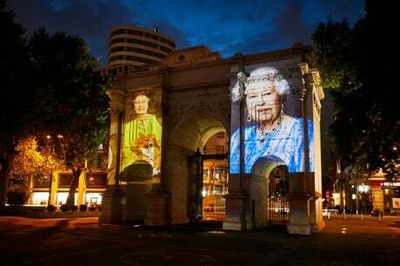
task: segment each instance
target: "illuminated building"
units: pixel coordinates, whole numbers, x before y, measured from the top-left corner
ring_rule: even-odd
[[[67,203],[66,202],[72,179],[72,173],[61,171],[54,171],[51,186],[51,195],[49,196],[50,179],[40,176],[36,176],[31,179],[30,186],[32,192],[28,204],[39,206],[47,206],[50,198],[50,204],[57,206]],[[97,170],[92,172],[83,172],[79,178],[79,182],[75,196],[75,205],[78,206],[85,203],[88,206],[101,206],[103,193],[105,191],[107,182],[107,176],[105,172]]]
[[[29,178],[29,189],[31,193],[27,203],[28,205],[43,206],[51,205],[60,206],[67,203],[66,202],[73,178],[72,172],[62,167],[60,167],[50,171],[50,173],[37,173]],[[75,206],[86,205],[95,209],[100,209],[103,199],[103,194],[107,186],[107,164],[107,153],[101,144],[95,157],[91,157],[86,163],[86,167],[81,172],[76,189],[75,198]]]
[[[324,225],[322,217],[320,132],[319,122],[324,94],[320,85],[318,71],[309,68],[304,59],[310,48],[300,45],[289,49],[245,56],[239,54],[227,59],[203,46],[172,51],[162,63],[145,65],[125,71],[117,77],[110,92],[111,102],[111,117],[108,181],[100,222],[110,223],[143,221],[147,225],[181,224],[202,219],[222,219],[224,230],[245,230],[273,223],[285,223],[291,234],[309,234],[320,231]],[[244,90],[246,97],[240,102],[232,98],[238,88]],[[274,127],[267,129],[263,123],[272,118]],[[262,104],[256,102],[269,97],[276,97]],[[220,144],[218,138],[223,135],[227,137]],[[238,135],[243,128],[243,139]],[[239,75],[248,77],[242,81]],[[242,121],[238,111],[243,112]]]
[[[382,215],[395,215],[399,211],[400,207],[397,203],[400,199],[400,180],[397,178],[392,180],[388,180],[385,175],[381,170],[365,180],[365,186],[367,189],[366,191],[362,191],[365,196],[365,200],[370,207],[370,211],[379,210]]]
[[[330,207],[345,209],[347,213],[366,214],[372,214],[376,216],[381,215],[394,215],[400,207],[398,203],[400,200],[400,182],[398,178],[388,179],[382,169],[369,175],[368,173],[358,173],[349,167],[343,171],[338,173],[338,179],[333,186],[332,201]]]
[[[159,63],[175,49],[175,44],[171,38],[162,34],[156,29],[154,31],[138,27],[126,25],[121,25],[113,28],[110,34],[109,39],[108,62],[108,71],[113,71],[117,73],[122,73],[140,66],[147,64]]]

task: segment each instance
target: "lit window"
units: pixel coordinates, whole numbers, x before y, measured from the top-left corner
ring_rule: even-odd
[[[32,204],[35,205],[46,205],[48,204],[48,200],[49,194],[48,192],[33,192],[32,195]]]

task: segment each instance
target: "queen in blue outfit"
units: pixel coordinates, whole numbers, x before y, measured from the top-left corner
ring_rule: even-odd
[[[253,165],[259,158],[263,157],[272,156],[279,159],[287,165],[289,173],[302,172],[304,169],[304,152],[303,119],[297,118],[284,114],[282,103],[282,97],[289,92],[289,85],[276,68],[268,66],[263,66],[252,71],[247,79],[245,83],[245,89],[247,113],[248,114],[246,127],[244,131],[244,145],[245,173],[250,173]],[[239,173],[240,165],[240,134],[238,128],[233,134],[231,138],[230,157],[230,171],[232,174]],[[312,121],[308,121],[308,130],[310,153],[310,171],[313,171],[313,125]],[[234,88],[232,92],[234,100],[238,90]]]

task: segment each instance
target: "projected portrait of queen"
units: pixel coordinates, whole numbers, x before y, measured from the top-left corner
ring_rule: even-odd
[[[251,173],[251,168],[258,158],[266,156],[274,156],[285,162],[289,172],[302,172],[304,165],[304,149],[303,126],[303,119],[290,116],[284,113],[283,100],[290,90],[288,81],[282,76],[276,68],[269,66],[262,66],[251,71],[249,76],[245,82],[245,88],[247,119],[246,123],[244,141],[245,153],[245,173]],[[240,157],[239,129],[235,129],[231,138],[230,169],[230,173],[239,173]],[[308,127],[310,143],[310,151],[312,151],[313,129],[313,123],[308,120]],[[238,93],[238,84],[232,90],[232,94]],[[310,170],[313,170],[313,165],[310,165]]]
[[[161,136],[162,128],[156,117],[156,115],[148,113],[150,98],[145,92],[141,92],[133,96],[131,103],[132,108],[134,113],[132,119],[126,123],[124,132],[123,147],[123,169],[128,166],[137,161],[144,161],[150,164],[153,168],[153,175],[157,175],[160,171],[161,141]]]

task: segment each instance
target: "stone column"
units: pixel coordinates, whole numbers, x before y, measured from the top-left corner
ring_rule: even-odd
[[[101,223],[114,223],[118,224],[123,222],[123,207],[122,202],[124,194],[119,185],[120,165],[122,131],[122,127],[123,113],[116,109],[112,109],[111,112],[110,140],[109,145],[109,161],[107,179],[107,188],[103,195],[102,206],[102,211],[98,221]]]
[[[300,98],[302,106],[304,145],[304,166],[303,173],[297,173],[290,176],[291,183],[290,185],[291,191],[289,195],[290,201],[290,214],[289,223],[287,229],[290,234],[308,235],[315,232],[319,232],[324,226],[322,214],[321,180],[320,153],[319,110],[315,110],[320,108],[319,101],[324,97],[322,88],[319,84],[319,77],[316,70],[309,70],[307,63],[301,63],[299,67],[302,79],[302,85],[300,93]],[[314,124],[314,165],[315,167],[314,172],[310,172],[310,155],[308,129],[308,119],[312,119]]]
[[[232,192],[226,196],[226,210],[225,219],[223,223],[223,229],[226,230],[242,231],[247,229],[246,215],[247,207],[246,202],[247,204],[247,197],[243,193],[237,192]]]
[[[88,173],[86,172],[88,171],[82,171],[79,177],[78,185],[77,190],[78,193],[77,198],[77,205],[79,209],[79,205],[84,204],[85,204],[85,180]]]
[[[167,172],[166,155],[168,147],[168,127],[167,104],[168,104],[166,99],[167,87],[160,84],[153,87],[155,91],[155,94],[160,94],[161,100],[162,121],[161,152],[161,167],[160,184],[154,184],[150,192],[146,194],[147,204],[147,209],[145,221],[145,225],[158,226],[166,225],[170,224],[170,194],[166,191],[165,186],[165,181]]]
[[[223,230],[235,230],[237,231],[246,230],[248,226],[252,226],[250,222],[249,225],[246,220],[248,200],[248,196],[244,193],[245,173],[245,155],[244,136],[245,132],[244,117],[244,105],[246,96],[245,91],[245,83],[247,79],[243,59],[241,57],[237,67],[231,71],[236,73],[236,75],[239,87],[239,94],[237,99],[231,99],[236,102],[236,106],[232,102],[232,113],[235,108],[239,107],[237,111],[239,112],[240,147],[240,165],[239,174],[230,175],[230,194],[226,196],[226,211],[225,220],[223,224]]]
[[[289,187],[290,191],[289,193],[290,211],[289,222],[287,228],[288,234],[310,235],[312,232],[312,227],[310,223],[310,212],[311,214],[310,206],[310,202],[313,198],[307,193],[304,182],[307,177],[311,178],[311,175],[305,176],[305,173],[295,173],[293,174],[289,174]]]

